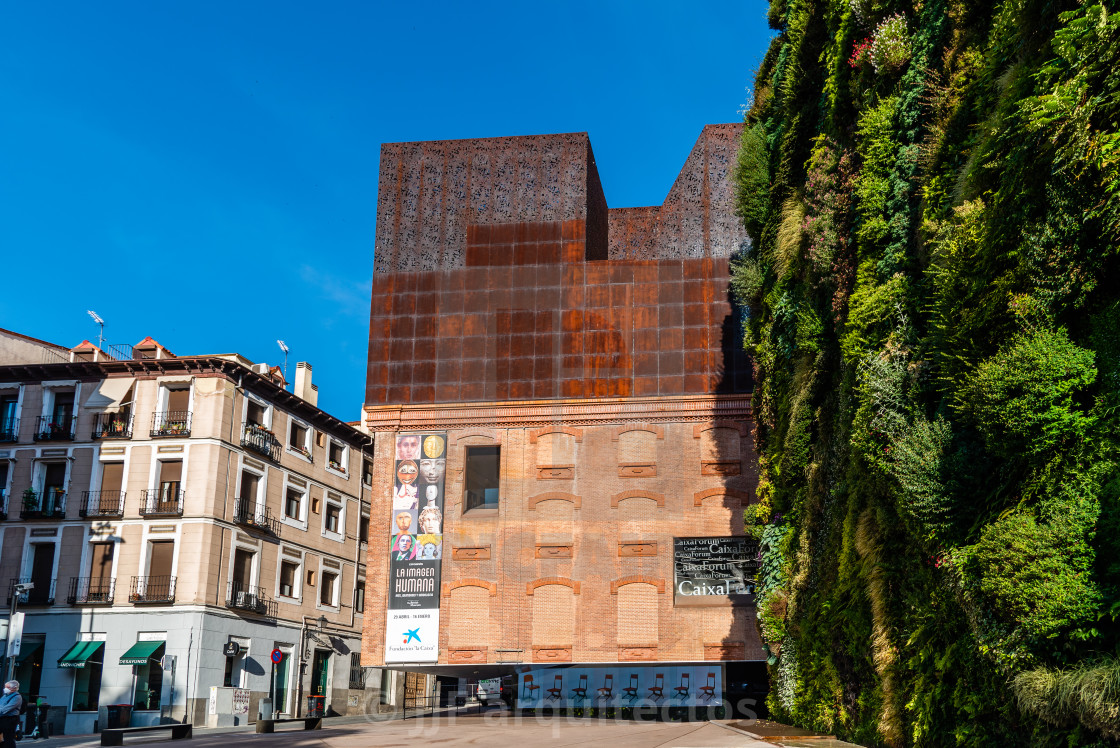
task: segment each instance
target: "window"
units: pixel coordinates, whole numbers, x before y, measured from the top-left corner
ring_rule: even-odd
[[[360,517],[359,528],[359,542],[363,544],[368,544],[369,534],[369,525],[370,523],[369,516],[364,515]]]
[[[57,517],[64,516],[67,478],[67,463],[63,462],[43,463],[41,471],[41,486],[39,495],[31,506],[26,499],[24,509],[40,513],[28,516]]]
[[[302,520],[302,509],[305,492],[294,487],[288,486],[286,494],[284,508],[285,517],[296,520]]]
[[[10,442],[18,440],[18,422],[17,417],[18,395],[14,394],[6,394],[0,397],[0,442]]]
[[[183,460],[169,460],[159,462],[158,494],[160,502],[177,502],[181,485]]]
[[[231,589],[233,602],[237,604],[241,602],[238,597],[248,593],[253,585],[253,570],[255,563],[255,552],[242,548],[236,548],[232,560],[232,572]]]
[[[361,665],[361,657],[360,653],[355,652],[351,653],[350,674],[348,687],[351,689],[365,689],[365,674]]]
[[[347,473],[347,450],[345,446],[331,439],[329,443],[328,450],[328,467],[342,473]]]
[[[336,598],[339,574],[327,570],[322,573],[322,579],[320,587],[320,605],[333,607],[338,605]]]
[[[263,427],[268,427],[267,406],[249,397],[246,405],[245,424]]]
[[[373,480],[373,466],[372,461],[366,458],[363,458],[362,463],[362,482],[368,486],[372,486]]]
[[[324,528],[326,532],[337,534],[341,533],[341,521],[342,507],[336,504],[327,502],[326,506],[326,510],[324,514]]]
[[[466,511],[477,508],[489,508],[496,509],[499,501],[500,446],[480,446],[478,447],[467,447],[466,452],[464,487],[464,503]]]
[[[56,545],[52,542],[44,542],[31,544],[32,554],[31,552],[30,582],[34,584],[34,588],[27,592],[26,600],[29,605],[45,605],[54,603],[52,591],[55,579],[55,573],[54,569]]]
[[[354,594],[354,604],[355,612],[360,614],[364,612],[365,584],[366,584],[364,579],[358,579]]]
[[[0,463],[0,512],[6,513],[8,510],[7,504],[8,492],[9,462],[3,459]]]
[[[310,431],[307,426],[292,419],[290,423],[289,440],[289,448],[310,458]]]
[[[160,662],[164,654],[165,648],[162,644],[148,656],[146,664],[135,666],[135,674],[134,710],[160,710],[162,693],[163,669]]]
[[[161,392],[162,410],[156,412],[154,415],[151,436],[177,436],[186,437],[190,435],[191,423],[190,400],[190,390],[189,386],[164,387]]]
[[[84,601],[90,603],[113,603],[113,564],[116,542],[100,542],[91,544],[90,571],[87,588],[84,597]],[[83,590],[77,589],[77,597],[81,600]]]
[[[297,581],[299,577],[299,562],[285,559],[281,561],[279,579],[279,595],[288,598],[294,598],[298,597],[298,591],[296,587]]]
[[[244,470],[242,472],[239,496],[242,503],[243,510],[250,510],[256,506],[258,500],[261,477],[257,474]]]

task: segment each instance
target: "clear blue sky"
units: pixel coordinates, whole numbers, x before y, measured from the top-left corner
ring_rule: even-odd
[[[291,348],[290,372],[298,359],[312,362],[322,407],[340,418],[357,419],[363,396],[380,144],[387,142],[577,131],[589,132],[610,207],[660,204],[704,123],[735,121],[770,38],[765,2],[645,3],[229,2],[116,2],[8,0],[0,32],[0,268],[0,326],[71,346],[98,333],[84,311],[94,309],[106,319],[109,342],[131,344],[150,334],[178,354],[239,352],[256,361],[281,362],[275,339],[284,338]]]

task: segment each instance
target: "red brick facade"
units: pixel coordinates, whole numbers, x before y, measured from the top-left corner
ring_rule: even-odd
[[[750,367],[742,352],[740,326],[728,294],[729,258],[746,239],[732,212],[730,176],[740,125],[707,126],[663,206],[608,211],[586,134],[385,145],[382,153],[376,267],[373,286],[365,422],[377,434],[362,662],[376,666],[384,661],[388,526],[394,470],[392,433],[423,430],[447,432],[439,654],[440,666],[549,662],[758,660],[763,657],[750,606],[677,604],[674,600],[673,538],[743,534],[743,506],[754,498],[757,470],[750,410]],[[499,507],[463,511],[465,449],[484,445],[501,446]]]

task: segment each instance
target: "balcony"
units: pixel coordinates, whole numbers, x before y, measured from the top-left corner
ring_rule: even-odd
[[[264,427],[256,424],[246,424],[242,433],[241,446],[274,461],[279,460],[280,445],[272,432]]]
[[[122,517],[126,493],[124,491],[116,490],[106,490],[102,491],[85,491],[79,513],[83,517]]]
[[[132,438],[133,416],[127,413],[104,413],[97,416],[91,434],[91,439],[95,440],[106,439],[128,439]]]
[[[71,415],[64,416],[42,416],[38,418],[38,423],[34,437],[34,441],[72,441],[74,437],[74,427],[76,419]]]
[[[18,418],[8,418],[0,422],[0,443],[11,443],[18,442],[19,436],[19,424],[20,422]]]
[[[29,488],[23,492],[20,519],[65,519],[65,512],[66,494],[61,488],[49,488],[41,492],[37,492]]]
[[[71,605],[110,605],[114,602],[115,579],[106,579],[84,577],[80,578],[71,578],[70,589],[66,602]]]
[[[145,604],[174,603],[176,576],[133,576],[129,598],[129,603]]]
[[[274,617],[276,613],[276,603],[267,596],[261,588],[247,585],[240,582],[234,581],[229,583],[227,593],[227,608],[250,612],[265,616]]]
[[[189,437],[191,426],[191,411],[158,411],[153,413],[152,428],[150,432],[150,437]]]
[[[183,516],[183,503],[185,492],[180,489],[165,487],[150,489],[143,492],[140,514],[145,517],[168,517]]]
[[[11,578],[6,603],[10,607],[16,584],[23,584],[34,583],[36,588],[22,592],[19,597],[20,605],[25,606],[48,606],[54,604],[55,584],[54,580],[47,582],[37,581],[30,578]]]
[[[279,519],[272,516],[270,510],[266,507],[258,507],[255,502],[239,498],[235,502],[235,523],[258,529],[274,535],[279,533],[280,523]]]

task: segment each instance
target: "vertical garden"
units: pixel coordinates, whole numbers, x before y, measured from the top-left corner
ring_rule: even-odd
[[[927,0],[772,0],[768,19],[778,34],[761,64],[737,165],[738,207],[753,243],[733,264],[733,290],[749,312],[745,345],[754,357],[762,482],[748,519],[763,545],[758,621],[770,654],[772,715],[875,746],[1105,746],[1120,738],[1120,6],[1076,2]]]

